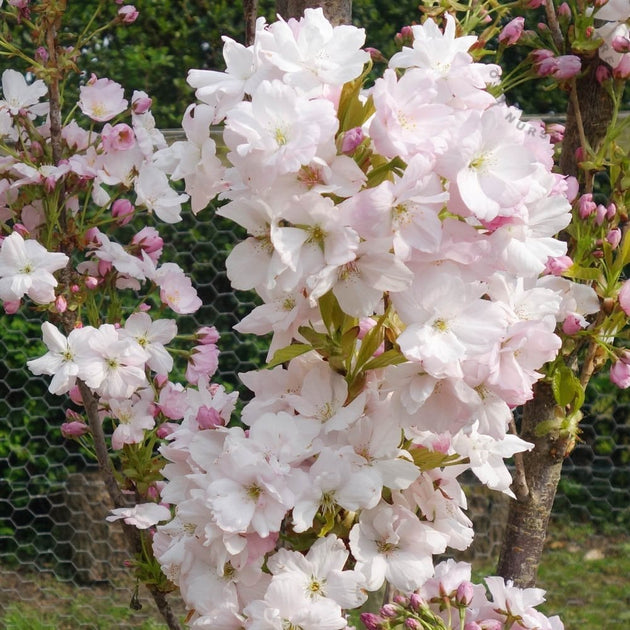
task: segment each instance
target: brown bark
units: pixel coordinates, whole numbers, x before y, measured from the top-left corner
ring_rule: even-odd
[[[527,495],[519,497],[511,503],[497,571],[499,575],[512,580],[520,587],[529,587],[534,586],[546,536],[547,528],[567,446],[567,438],[562,436],[556,431],[546,432],[542,435],[537,435],[537,428],[540,424],[554,419],[556,404],[550,385],[540,381],[534,388],[534,398],[525,405],[520,434],[523,439],[536,445],[531,451],[523,454],[523,471],[528,490]]]
[[[520,437],[535,444],[535,448],[530,452],[523,454],[522,466],[528,494],[512,486],[519,498],[511,503],[506,530],[497,569],[498,574],[522,587],[530,587],[535,585],[538,568],[541,560],[548,524],[567,447],[567,438],[553,431],[540,436],[536,436],[536,428],[540,423],[554,419],[556,405],[551,388],[548,384],[539,382],[534,389],[534,398],[525,405]],[[593,150],[597,149],[612,118],[612,103],[608,95],[596,79],[595,73],[600,61],[593,59],[585,61],[583,74],[572,83],[560,163],[561,172],[566,175],[582,176],[581,193],[590,192],[592,188],[592,173],[580,171],[576,154],[577,149],[588,144]],[[588,377],[582,380],[583,385],[587,385]]]
[[[277,11],[283,18],[288,19],[292,17],[297,18],[302,16],[306,8],[323,8],[324,13],[330,22],[336,25],[343,24],[348,24],[351,22],[352,4],[352,0],[277,0],[276,5]]]
[[[258,0],[243,0],[243,9],[245,25],[245,41],[247,46],[254,44],[256,22],[258,7]]]
[[[604,136],[612,117],[613,104],[609,96],[596,79],[595,73],[600,63],[597,58],[586,62],[586,67],[583,75],[576,79],[569,103],[560,160],[560,170],[565,175],[578,176],[578,161],[576,157],[576,151],[581,145],[580,124],[584,131],[584,138],[595,151]],[[588,180],[585,185],[590,188]],[[582,192],[590,192],[589,189]]]

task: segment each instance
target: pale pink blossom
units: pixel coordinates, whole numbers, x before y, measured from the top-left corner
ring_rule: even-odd
[[[149,389],[144,389],[140,395],[134,395],[131,399],[121,400],[109,400],[108,404],[109,410],[106,414],[114,419],[115,427],[111,437],[111,445],[114,450],[120,450],[126,444],[132,444],[141,443],[145,436],[145,431],[152,429],[155,425],[152,406],[153,396]]]
[[[67,256],[60,252],[48,252],[38,241],[30,239],[25,240],[18,232],[14,232],[3,240],[0,249],[0,298],[5,302],[19,301],[24,295],[28,295],[33,301],[39,304],[45,304],[55,301],[54,289],[58,283],[52,273],[65,267],[69,260]]]
[[[80,110],[93,120],[101,122],[106,122],[112,119],[122,112],[127,108],[128,104],[124,97],[124,91],[121,85],[107,78],[98,78],[93,74],[88,83],[80,88],[80,97],[78,102]]]
[[[13,116],[17,115],[21,109],[29,110],[38,115],[46,113],[48,108],[47,104],[38,105],[39,99],[47,94],[47,88],[43,80],[37,80],[30,84],[27,83],[25,77],[20,73],[12,69],[5,69],[2,75],[2,92],[4,99],[0,100],[0,111],[7,111]]]
[[[171,516],[170,509],[163,505],[154,503],[144,503],[128,508],[117,508],[112,510],[111,515],[106,517],[106,520],[112,522],[123,518],[125,523],[135,526],[140,529],[146,529],[162,521],[170,520]]]

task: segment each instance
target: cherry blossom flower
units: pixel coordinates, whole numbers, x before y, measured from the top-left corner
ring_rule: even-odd
[[[74,328],[66,338],[56,327],[49,322],[43,322],[42,327],[43,340],[48,349],[47,353],[41,357],[28,361],[27,365],[33,374],[47,374],[53,376],[48,389],[52,393],[60,395],[69,391],[75,384],[77,377],[82,378],[81,372],[82,366],[92,356],[88,344],[88,340],[94,330],[92,327]]]
[[[112,119],[124,111],[127,107],[128,103],[124,98],[124,91],[121,85],[107,78],[98,78],[93,74],[88,83],[80,88],[80,96],[78,104],[81,111],[93,120],[101,122],[106,122]]]
[[[170,510],[166,506],[154,503],[144,503],[128,508],[117,508],[112,510],[111,515],[106,517],[106,520],[112,522],[122,518],[126,524],[137,526],[140,529],[146,529],[162,521],[170,520],[171,516]]]
[[[20,73],[12,69],[6,69],[2,74],[2,92],[4,99],[0,100],[0,112],[4,111],[8,111],[12,116],[16,116],[20,110],[30,110],[33,115],[42,115],[46,113],[48,109],[48,104],[39,104],[39,99],[46,95],[48,90],[43,80],[37,80],[30,84],[27,83],[25,77]]]
[[[33,301],[39,304],[46,304],[55,301],[54,289],[58,283],[52,273],[65,267],[69,260],[67,256],[60,252],[48,252],[38,241],[31,239],[26,240],[15,230],[14,232],[3,240],[0,249],[0,299],[6,302],[19,301],[24,295],[28,295]]]

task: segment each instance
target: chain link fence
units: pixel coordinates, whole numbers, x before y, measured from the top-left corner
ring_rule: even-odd
[[[129,603],[136,587],[125,564],[128,559],[117,525],[104,522],[110,506],[93,461],[74,443],[62,438],[59,427],[64,420],[66,400],[47,393],[48,378],[32,376],[25,366],[27,360],[41,355],[40,319],[3,315],[0,326],[0,628],[23,630],[78,628],[141,628],[148,630],[164,628],[147,593],[140,590],[141,611],[130,610]],[[583,424],[582,439],[566,462],[557,500],[552,531],[549,547],[591,562],[606,562],[610,553],[630,552],[630,538],[627,534],[630,517],[630,397],[612,387],[603,376],[592,389]],[[211,209],[195,217],[188,213],[182,223],[162,231],[166,245],[164,256],[190,272],[204,305],[198,313],[179,322],[180,332],[191,332],[201,325],[215,325],[221,333],[221,356],[218,380],[230,388],[237,387],[237,373],[256,368],[264,360],[264,341],[234,334],[231,327],[255,306],[254,296],[234,293],[224,273],[224,260],[231,246],[242,237],[232,224],[216,217],[209,221]],[[508,504],[501,495],[471,486],[470,513],[476,525],[477,539],[465,557],[491,573],[495,564]],[[566,606],[577,607],[585,603],[570,597],[573,587],[569,576],[564,584],[542,584],[551,591],[557,589],[566,595]],[[630,591],[627,574],[607,575],[620,588],[627,605]],[[596,626],[579,625],[583,628],[630,627],[630,618],[612,618]],[[553,612],[563,613],[563,606]]]

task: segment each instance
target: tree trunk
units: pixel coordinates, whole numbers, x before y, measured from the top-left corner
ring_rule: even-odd
[[[546,536],[547,528],[561,472],[563,460],[567,452],[567,439],[554,431],[541,436],[536,436],[536,428],[540,423],[554,419],[556,405],[550,385],[540,381],[534,388],[534,398],[525,405],[520,437],[536,445],[533,450],[523,455],[524,474],[529,492],[511,503],[506,530],[497,569],[498,574],[522,587],[534,587]],[[568,109],[560,165],[563,174],[578,176],[579,170],[576,152],[584,140],[596,151],[612,118],[612,101],[596,79],[595,72],[600,61],[593,59],[586,62],[583,75],[574,82]],[[592,174],[587,172],[580,193],[592,191]]]
[[[321,7],[328,20],[335,25],[344,24],[348,24],[351,22],[352,0],[276,0],[276,7],[277,11],[284,19],[294,18],[298,18],[302,16],[306,8],[314,8]]]
[[[537,435],[537,427],[542,423],[554,419],[556,406],[551,386],[544,382],[538,382],[534,389],[534,398],[525,405],[520,433],[522,438],[535,445],[531,451],[523,454],[523,468],[528,490],[527,495],[519,497],[511,503],[497,571],[504,578],[513,580],[516,585],[522,587],[530,587],[535,584],[537,572],[544,545],[549,520],[567,446],[567,439],[560,436],[557,431],[546,432],[543,436]]]

